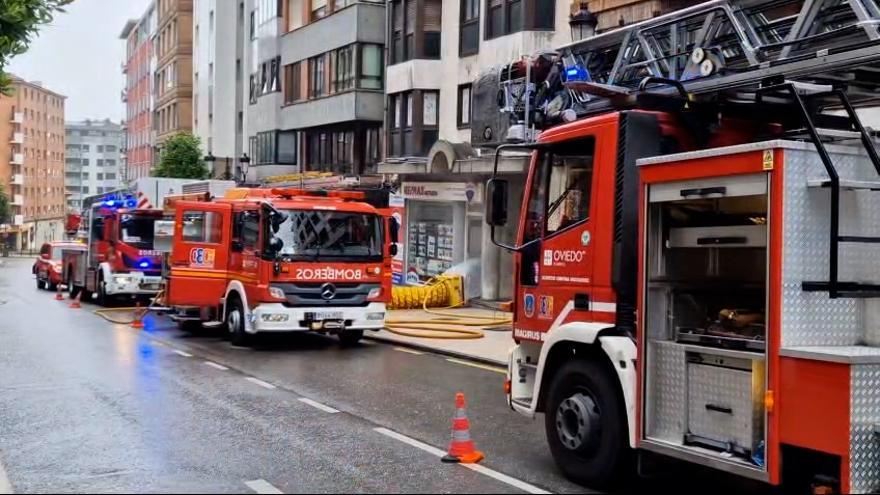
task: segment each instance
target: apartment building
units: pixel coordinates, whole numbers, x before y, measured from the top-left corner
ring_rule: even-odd
[[[193,93],[193,0],[156,0],[157,29],[152,43],[157,62],[153,76],[153,95],[155,99],[155,107],[153,119],[153,128],[156,132],[155,146],[160,149],[163,142],[173,135],[183,131],[192,131],[193,121],[192,97]]]
[[[287,158],[307,171],[326,171],[341,174],[375,173],[381,157],[381,131],[384,115],[384,46],[385,4],[380,1],[330,0],[284,0],[282,13],[284,33],[281,38],[281,60],[283,104],[278,145],[279,158]]]
[[[29,82],[13,76],[11,95],[0,95],[0,183],[10,200],[12,212],[9,221],[0,227],[0,236],[11,249],[30,250],[50,240],[62,239],[64,232],[64,218],[66,211],[64,181],[65,142],[64,129],[64,115],[65,97],[44,87],[38,82]]]
[[[153,75],[156,69],[157,60],[153,48],[152,40],[156,32],[158,19],[155,4],[150,2],[142,18],[128,20],[119,37],[126,43],[126,57],[122,64],[122,70],[127,79],[122,94],[122,100],[126,107],[126,119],[123,124],[125,135],[124,168],[119,172],[124,182],[136,180],[150,175],[154,159],[153,113],[155,106],[153,92]]]
[[[67,206],[69,211],[81,211],[83,198],[93,195],[112,191],[120,188],[122,183],[121,170],[122,154],[125,138],[121,125],[112,122],[108,120],[87,120],[80,122],[67,122],[66,127],[66,140],[65,185],[67,193]]]
[[[228,0],[194,0],[193,55],[193,132],[201,138],[203,148],[213,168],[212,176],[219,178],[228,174],[235,178],[241,178],[241,162],[244,151],[244,108],[245,104],[244,49],[246,45],[245,2]]]

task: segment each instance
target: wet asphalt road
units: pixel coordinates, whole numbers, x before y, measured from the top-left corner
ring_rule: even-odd
[[[0,269],[0,461],[15,492],[252,492],[268,486],[247,483],[262,480],[284,493],[329,492],[522,493],[522,488],[461,466],[441,464],[435,455],[376,431],[381,427],[442,450],[447,446],[455,391],[466,392],[473,436],[487,458],[483,466],[547,491],[570,493],[586,490],[565,480],[556,470],[545,444],[542,421],[527,420],[506,408],[502,391],[503,375],[495,371],[458,364],[434,354],[413,354],[377,342],[343,350],[334,339],[315,335],[287,335],[261,339],[256,349],[236,349],[209,332],[187,335],[163,318],[149,318],[143,331],[109,323],[92,313],[93,305],[75,311],[35,288],[28,259],[8,259]],[[319,409],[303,400],[317,401]]]

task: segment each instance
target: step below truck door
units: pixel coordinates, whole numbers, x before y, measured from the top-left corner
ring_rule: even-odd
[[[224,295],[228,281],[228,261],[231,239],[231,206],[227,204],[182,201],[177,204],[175,216],[174,243],[171,258],[171,270],[168,299],[170,306],[189,306],[212,307],[217,306]]]

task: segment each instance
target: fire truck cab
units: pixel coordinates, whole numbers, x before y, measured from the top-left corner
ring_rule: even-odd
[[[387,302],[391,295],[390,263],[394,248],[391,242],[397,235],[397,227],[387,210],[387,192],[384,206],[369,204],[365,193],[346,191],[310,191],[296,189],[232,190],[225,199],[208,202],[179,201],[175,206],[175,225],[167,303],[178,310],[172,318],[182,324],[224,324],[234,345],[247,345],[257,333],[309,331],[336,334],[345,345],[359,342],[365,330],[376,331],[384,327]]]
[[[83,224],[87,250],[64,250],[63,257],[64,280],[72,297],[76,297],[82,292],[84,298],[95,297],[99,304],[104,305],[114,297],[153,297],[160,292],[162,280],[162,253],[155,250],[153,245],[154,225],[163,215],[162,210],[135,209],[135,199],[121,197],[112,199],[102,198],[88,208],[84,215]]]

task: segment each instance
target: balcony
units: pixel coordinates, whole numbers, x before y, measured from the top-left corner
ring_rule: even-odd
[[[11,164],[16,165],[24,165],[24,155],[21,153],[13,153],[12,155]]]
[[[128,101],[128,97],[127,92],[126,90],[122,90],[121,93],[121,100],[123,103],[127,103]]]
[[[11,122],[15,124],[22,124],[24,119],[24,115],[23,112],[14,112],[12,117]]]
[[[381,91],[365,90],[353,90],[331,95],[286,106],[281,110],[282,129],[296,129],[320,126],[338,123],[364,120],[379,122],[383,121],[384,95]]]
[[[24,184],[23,174],[15,174],[12,177],[12,181],[10,182],[14,185],[21,186],[25,185]]]
[[[12,198],[11,204],[14,206],[23,206],[24,202],[23,195],[19,194],[15,194]]]
[[[18,226],[22,226],[24,223],[24,216],[22,215],[14,215],[13,221],[13,225]]]
[[[23,144],[24,142],[24,134],[20,132],[15,132],[17,133],[13,133],[13,137],[12,138],[11,143],[16,144]]]
[[[125,62],[121,62],[121,70],[122,74],[127,74],[128,72],[128,66]]]
[[[384,4],[356,3],[332,15],[320,19],[288,33],[282,37],[281,46],[282,65],[294,63],[355,42],[385,44],[385,8]]]

